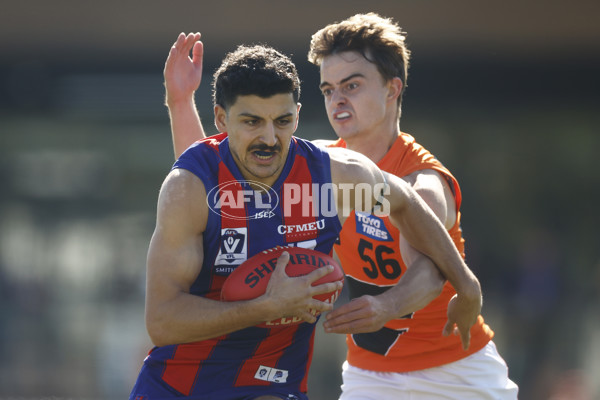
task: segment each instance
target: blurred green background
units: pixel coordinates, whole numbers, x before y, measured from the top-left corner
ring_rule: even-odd
[[[211,75],[224,55],[241,43],[265,42],[293,56],[303,80],[301,123],[297,135],[307,138],[333,138],[318,89],[318,69],[305,61],[311,35],[325,24],[362,12],[374,11],[394,18],[406,30],[413,55],[400,125],[439,158],[461,182],[464,198],[462,211],[468,263],[480,279],[484,293],[483,315],[496,333],[495,341],[509,366],[511,378],[521,386],[521,399],[600,399],[600,245],[599,222],[600,169],[596,159],[600,143],[600,23],[600,2],[590,0],[481,2],[477,1],[249,1],[24,1],[4,1],[0,7],[0,350],[0,398],[126,399],[150,345],[143,322],[145,257],[155,218],[155,206],[159,187],[173,161],[168,118],[163,102],[162,70],[169,48],[180,32],[201,31],[205,45],[205,78],[196,98],[206,127],[214,134],[210,93]],[[341,362],[345,355],[344,337],[325,335],[319,327],[309,383],[312,400],[336,399],[339,392]]]

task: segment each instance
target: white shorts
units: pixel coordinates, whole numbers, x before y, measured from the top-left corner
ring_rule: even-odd
[[[346,361],[343,365],[343,382],[340,400],[396,400],[400,399],[417,400],[450,399],[465,400],[469,399],[478,400],[488,399],[493,400],[517,400],[518,386],[508,378],[508,369],[506,363],[498,353],[495,345],[491,340],[483,349],[463,359],[438,367],[403,373],[379,372],[361,369],[350,365]]]

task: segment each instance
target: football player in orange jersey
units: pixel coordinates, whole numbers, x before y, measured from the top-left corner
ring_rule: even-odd
[[[464,399],[516,399],[519,388],[508,378],[508,369],[492,341],[493,332],[479,315],[470,330],[452,322],[460,309],[460,290],[447,282],[428,306],[404,316],[394,311],[392,294],[399,289],[411,270],[422,267],[415,260],[415,252],[387,219],[369,215],[358,215],[347,219],[340,235],[340,244],[334,247],[347,277],[351,301],[329,313],[324,325],[327,332],[347,333],[348,356],[343,368],[342,400],[371,398],[386,399],[410,398],[415,399],[449,398]],[[308,61],[320,67],[320,86],[329,120],[339,139],[321,144],[331,147],[346,147],[366,155],[383,170],[403,178],[416,190],[443,223],[464,257],[465,245],[460,225],[461,192],[457,180],[434,156],[416,142],[412,136],[400,130],[402,96],[406,85],[410,53],[406,46],[404,32],[391,19],[371,13],[355,15],[341,22],[328,25],[312,35]],[[451,332],[458,330],[463,343]]]
[[[370,214],[357,213],[346,221],[336,250],[346,274],[351,301],[329,313],[324,325],[327,332],[347,334],[348,358],[343,367],[342,399],[450,398],[516,398],[518,388],[508,377],[508,369],[491,340],[494,332],[483,322],[473,286],[466,283],[460,287],[445,282],[429,259],[413,249],[387,220]],[[308,59],[320,67],[322,91],[329,120],[339,138],[335,141],[319,141],[322,146],[345,147],[362,153],[378,164],[381,169],[403,178],[413,186],[447,228],[457,247],[464,257],[464,243],[460,226],[461,187],[449,171],[409,135],[400,131],[401,100],[406,84],[409,56],[400,27],[389,19],[371,13],[357,15],[339,23],[331,24],[314,34]],[[164,70],[176,157],[192,143],[205,135],[193,103],[193,94],[200,81],[203,46],[197,35],[180,36],[169,56]]]

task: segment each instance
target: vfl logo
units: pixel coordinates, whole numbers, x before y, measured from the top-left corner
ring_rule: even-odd
[[[227,230],[225,233],[226,239],[222,243],[222,248],[226,254],[232,254],[236,252],[240,253],[241,240],[243,240],[243,235],[238,232],[239,231],[233,230]]]
[[[221,236],[222,239],[218,254],[215,260],[215,273],[221,275],[228,275],[240,264],[247,259],[247,228],[232,228],[222,229]]]
[[[236,220],[248,220],[266,218],[270,218],[275,215],[273,211],[279,204],[279,198],[276,192],[269,186],[257,181],[234,180],[221,183],[217,186],[211,189],[207,194],[207,203],[210,210],[215,213],[221,216]],[[251,215],[247,215],[245,209],[256,209],[255,213]],[[239,211],[239,214],[232,214],[233,210]]]

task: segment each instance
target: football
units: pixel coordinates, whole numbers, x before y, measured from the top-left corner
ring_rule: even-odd
[[[224,282],[221,291],[221,301],[237,301],[253,299],[265,293],[271,274],[276,266],[277,260],[284,250],[291,256],[285,271],[288,276],[293,277],[305,275],[323,266],[333,265],[335,270],[314,282],[313,286],[325,283],[339,281],[343,283],[344,279],[343,271],[339,265],[333,258],[326,254],[315,250],[298,247],[286,247],[278,246],[271,249],[265,250],[248,259],[235,269]],[[260,324],[261,327],[272,327],[297,324],[303,321],[299,318],[282,318]],[[335,291],[313,296],[318,300],[330,303],[334,303],[339,296],[341,289]]]

